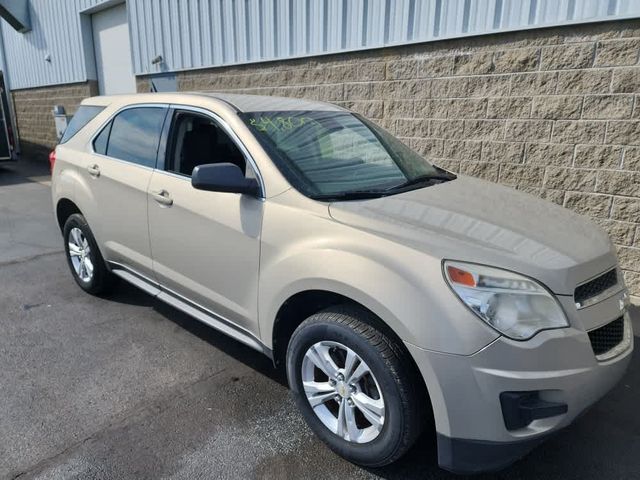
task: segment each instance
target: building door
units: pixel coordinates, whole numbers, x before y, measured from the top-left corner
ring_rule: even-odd
[[[117,6],[103,10],[92,15],[92,25],[99,90],[101,95],[136,93],[136,83],[132,67],[132,58],[126,7],[124,3]]]

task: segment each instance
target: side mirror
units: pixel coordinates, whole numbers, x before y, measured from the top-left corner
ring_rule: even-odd
[[[230,163],[218,163],[214,164],[205,164],[197,166],[193,170],[191,178],[192,186],[196,189],[210,191],[245,194],[258,196],[260,192],[260,188],[258,182],[254,179],[245,177],[242,171],[237,165]]]

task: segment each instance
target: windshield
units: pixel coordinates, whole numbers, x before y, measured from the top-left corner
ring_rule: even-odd
[[[394,193],[409,187],[418,188],[421,180],[437,179],[443,182],[448,173],[432,165],[389,133],[359,116],[349,112],[321,111],[269,111],[244,113],[243,119],[274,160],[281,171],[294,187],[309,197],[320,199],[360,194],[372,197]]]

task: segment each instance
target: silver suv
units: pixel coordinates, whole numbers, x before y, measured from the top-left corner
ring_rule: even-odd
[[[85,99],[51,157],[53,202],[73,278],[83,290],[96,295],[106,292],[119,277],[266,355],[286,369],[290,386],[309,427],[335,451],[354,463],[379,467],[400,458],[429,423],[434,424],[440,466],[457,473],[500,469],[521,457],[548,435],[569,424],[620,380],[631,357],[633,338],[627,307],[628,297],[610,239],[590,221],[563,208],[509,188],[450,173],[425,160],[387,132],[358,115],[329,104],[292,99],[220,94],[148,94]]]

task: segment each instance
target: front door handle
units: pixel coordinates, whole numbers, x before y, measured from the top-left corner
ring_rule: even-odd
[[[98,165],[97,164],[94,164],[89,166],[87,168],[88,173],[93,177],[96,178],[100,176],[100,169]]]
[[[171,206],[173,203],[173,199],[170,197],[169,192],[165,191],[167,190],[161,189],[163,190],[153,191],[151,193],[155,201],[165,206]]]

